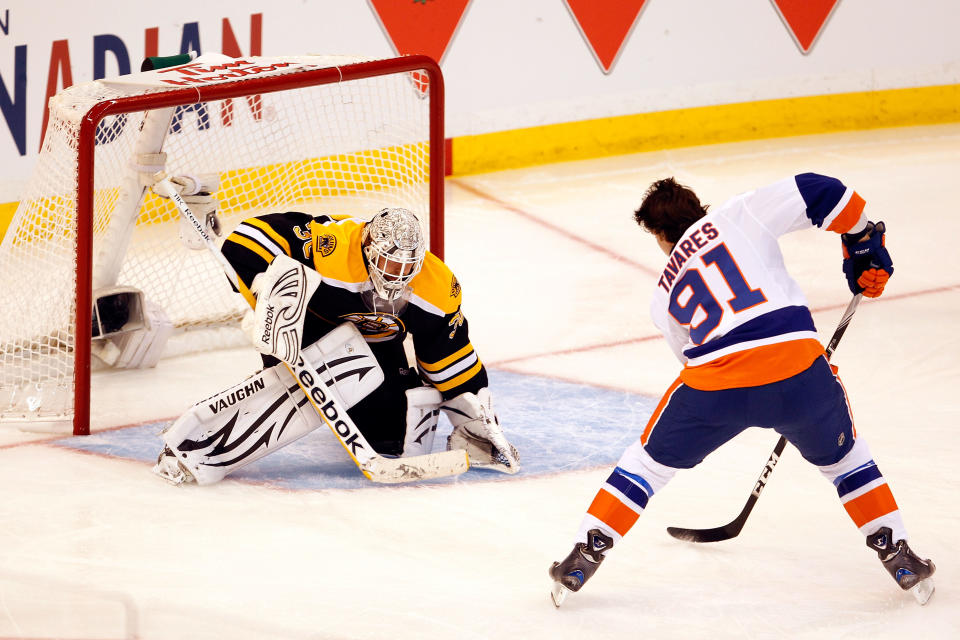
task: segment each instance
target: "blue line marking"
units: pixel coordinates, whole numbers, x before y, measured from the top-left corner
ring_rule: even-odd
[[[494,471],[473,469],[459,476],[420,483],[433,485],[495,480],[503,481],[616,463],[625,448],[639,437],[660,398],[555,380],[549,378],[488,369],[495,406],[507,436],[521,454],[521,471],[514,477]],[[322,428],[228,476],[223,482],[239,480],[296,490],[350,489],[381,487],[364,478],[333,435]],[[61,446],[143,462],[146,468],[154,464],[162,446],[159,433],[169,423],[155,422],[133,427],[54,441]],[[452,426],[442,416],[434,446],[435,451],[443,450]]]

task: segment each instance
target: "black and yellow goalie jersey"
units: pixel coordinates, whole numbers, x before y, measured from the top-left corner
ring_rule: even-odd
[[[411,334],[421,375],[448,399],[468,391],[475,392],[488,385],[487,374],[469,340],[467,322],[461,311],[461,287],[449,268],[437,257],[427,251],[421,272],[412,280],[406,306],[396,313],[372,311],[363,299],[368,298],[370,285],[361,247],[363,220],[346,216],[321,215],[316,217],[299,212],[269,214],[244,220],[224,242],[223,253],[235,269],[246,290],[241,291],[252,306],[256,303],[249,291],[254,278],[266,269],[274,257],[282,253],[316,270],[323,280],[309,304],[304,343],[308,345],[346,320],[353,322],[378,356],[398,352],[407,333]]]

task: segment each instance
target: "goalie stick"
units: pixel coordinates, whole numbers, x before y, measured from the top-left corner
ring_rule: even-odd
[[[332,395],[326,392],[321,376],[311,364],[300,355],[295,362],[284,362],[314,408],[331,430],[365,477],[374,482],[391,484],[456,475],[464,472],[470,467],[466,451],[459,449],[403,458],[387,458],[375,452],[349,416]],[[204,244],[221,266],[230,281],[239,292],[245,289],[235,270],[209,235],[204,227],[171,183],[169,177],[163,177],[152,187],[156,193],[173,201],[180,212],[203,240]]]
[[[675,538],[686,541],[700,543],[707,543],[728,540],[738,536],[765,486],[787,443],[786,439],[781,436],[764,466],[746,503],[739,515],[732,522],[719,527],[704,529],[693,529],[677,527],[667,527],[667,532]],[[843,335],[862,298],[862,294],[856,294],[848,305],[825,351],[828,361]]]

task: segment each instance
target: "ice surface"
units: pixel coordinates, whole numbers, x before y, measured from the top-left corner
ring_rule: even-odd
[[[97,433],[87,440],[0,430],[0,637],[152,638],[845,638],[960,637],[958,558],[957,399],[952,395],[960,380],[960,261],[956,179],[960,172],[960,124],[836,134],[638,154],[451,179],[448,183],[447,258],[463,286],[472,342],[489,368],[501,419],[527,465],[518,478],[474,470],[455,480],[405,487],[371,487],[321,432],[218,485],[171,487],[149,473],[160,426],[185,408],[185,396],[201,397],[242,377],[255,361],[246,353],[188,359],[104,383],[93,401],[113,404],[116,424],[143,425]],[[707,204],[805,170],[836,175],[866,198],[870,218],[885,220],[896,273],[883,299],[862,304],[834,358],[853,402],[858,432],[869,444],[903,511],[913,549],[937,563],[936,594],[924,608],[897,588],[842,510],[833,488],[789,446],[741,536],[729,542],[697,546],[669,538],[667,525],[702,527],[724,524],[738,513],[777,438],[775,434],[751,428],[658,493],[636,525],[584,590],[554,608],[546,569],[568,552],[582,514],[622,449],[638,436],[659,396],[677,375],[678,365],[650,322],[646,307],[664,256],[629,218],[648,183],[669,174],[697,189]],[[788,267],[807,293],[822,338],[827,339],[848,301],[837,237],[808,230],[783,239]]]

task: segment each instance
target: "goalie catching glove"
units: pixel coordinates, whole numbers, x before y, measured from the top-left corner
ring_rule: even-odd
[[[447,401],[441,406],[454,428],[448,439],[447,450],[462,449],[466,450],[472,467],[491,469],[510,474],[515,474],[520,470],[519,455],[515,447],[508,442],[492,406],[492,395],[486,387],[476,393],[468,392]]]

